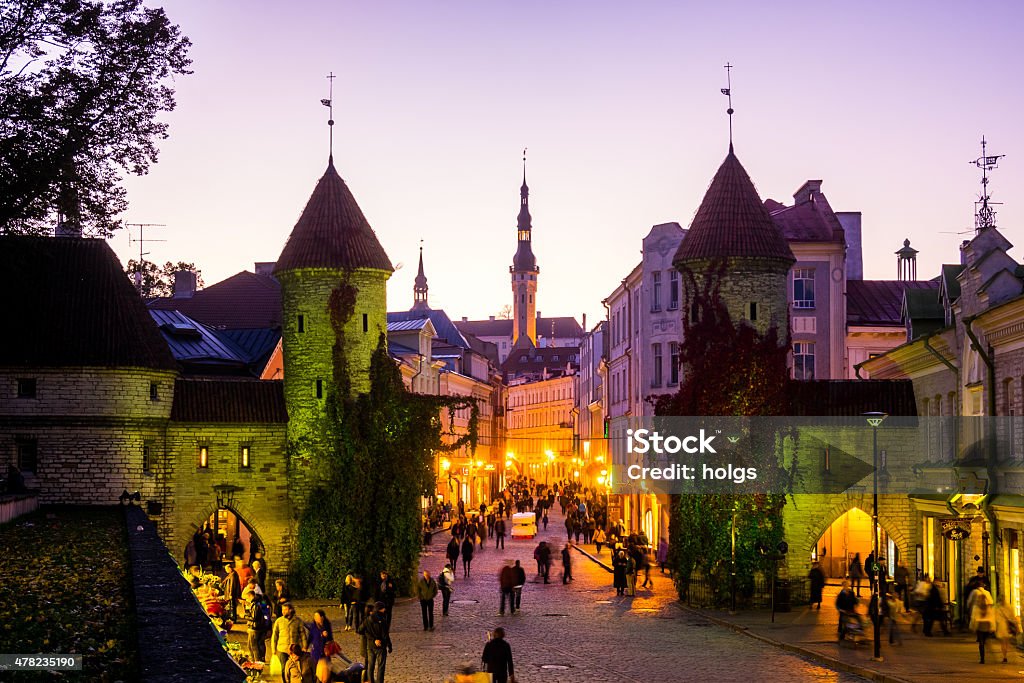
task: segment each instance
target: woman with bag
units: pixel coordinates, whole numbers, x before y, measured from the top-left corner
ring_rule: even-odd
[[[1020,633],[1020,625],[1011,608],[1006,604],[1002,595],[1000,595],[998,604],[995,607],[995,637],[1000,643],[1002,651],[1002,662],[1006,664],[1010,640]]]

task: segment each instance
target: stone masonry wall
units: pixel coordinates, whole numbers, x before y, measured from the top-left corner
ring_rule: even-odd
[[[788,265],[768,259],[729,259],[719,287],[719,295],[727,307],[733,321],[750,320],[750,304],[757,302],[757,320],[752,322],[759,331],[764,332],[772,325],[781,331],[784,342],[788,331],[789,304],[787,295],[788,279]],[[687,264],[701,288],[709,263],[701,261]],[[683,285],[685,308],[683,313],[688,315],[694,294],[688,287],[689,279],[684,271]]]

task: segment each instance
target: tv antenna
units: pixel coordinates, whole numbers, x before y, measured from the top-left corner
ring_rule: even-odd
[[[995,212],[991,206],[1002,204],[990,201],[987,172],[998,167],[998,160],[1006,155],[987,155],[986,147],[987,143],[984,135],[981,140],[982,156],[970,162],[982,170],[982,190],[979,200],[975,202],[976,209],[975,220],[975,231],[980,232],[987,228],[995,227]]]
[[[142,271],[145,256],[151,253],[144,251],[144,244],[152,242],[166,242],[167,240],[160,239],[144,238],[144,229],[150,227],[165,227],[165,224],[142,223],[126,223],[125,226],[129,228],[133,227],[137,227],[139,231],[138,237],[133,239],[129,231],[129,242],[130,246],[137,243],[139,246],[139,257],[136,271],[134,275],[135,284],[137,291],[142,292]]]

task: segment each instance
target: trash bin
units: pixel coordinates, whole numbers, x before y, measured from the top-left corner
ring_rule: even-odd
[[[791,589],[789,580],[781,579],[777,579],[775,583],[775,604],[774,608],[776,612],[787,612],[791,611]]]

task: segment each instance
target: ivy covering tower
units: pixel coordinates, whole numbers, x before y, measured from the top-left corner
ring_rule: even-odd
[[[371,360],[381,334],[386,332],[386,284],[394,269],[388,257],[343,179],[336,171],[331,157],[327,168],[314,189],[275,266],[274,275],[281,284],[283,313],[282,334],[285,400],[288,412],[289,481],[293,502],[300,511],[311,487],[309,476],[311,459],[322,455],[325,449],[320,423],[324,417],[325,400],[332,390],[344,395],[368,392]],[[350,314],[344,319],[343,344],[338,346],[329,303],[340,296],[351,300],[346,302]],[[342,360],[346,371],[339,376],[347,386],[335,386],[335,359]]]

